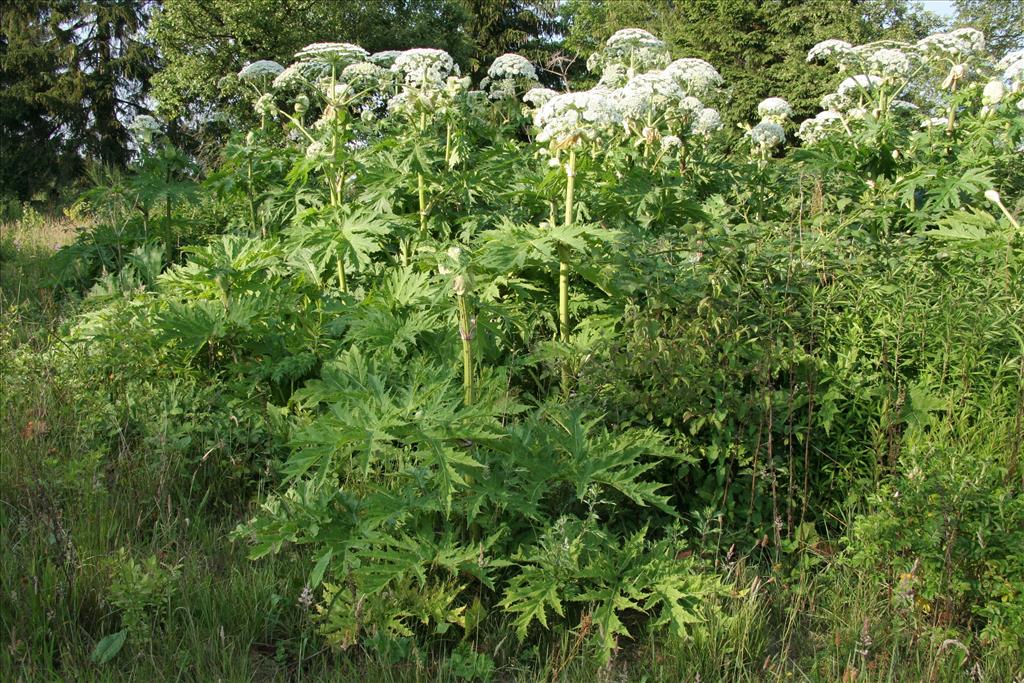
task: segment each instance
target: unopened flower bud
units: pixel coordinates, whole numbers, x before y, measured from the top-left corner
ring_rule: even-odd
[[[998,80],[991,80],[984,88],[982,96],[982,100],[983,104],[988,105],[998,104],[1003,98],[1005,94],[1005,88],[1002,82]]]
[[[993,203],[997,204],[1001,204],[1001,197],[997,190],[992,189],[988,190],[984,193],[985,198]]]

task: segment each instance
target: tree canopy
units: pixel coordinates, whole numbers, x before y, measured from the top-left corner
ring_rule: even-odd
[[[1019,0],[956,0],[955,5],[957,12],[957,24],[977,28],[985,33],[988,46],[994,56],[1001,57],[1012,50],[1024,48],[1024,3]]]
[[[27,196],[44,188],[65,182],[80,171],[83,157],[114,165],[126,163],[129,152],[123,119],[145,108],[149,80],[157,65],[157,56],[144,31],[153,3],[134,0],[61,0],[57,2],[30,0],[5,6],[0,34],[0,136],[3,145],[0,178],[4,194]]]

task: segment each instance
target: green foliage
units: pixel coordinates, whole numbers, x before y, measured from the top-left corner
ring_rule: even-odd
[[[83,202],[98,222],[54,259],[77,308],[61,325],[3,329],[3,444],[16,444],[13,475],[3,474],[3,576],[40,576],[25,603],[3,604],[12,658],[45,675],[74,673],[90,659],[129,677],[200,661],[211,677],[372,672],[388,666],[412,677],[559,679],[617,675],[674,680],[800,675],[837,679],[888,675],[903,657],[910,678],[955,678],[986,657],[994,677],[1012,669],[1021,624],[1019,543],[1022,261],[1019,92],[983,106],[981,80],[949,78],[946,63],[915,75],[919,105],[944,115],[941,126],[919,127],[925,113],[900,112],[881,87],[838,115],[841,125],[798,149],[771,149],[690,128],[684,116],[657,116],[590,129],[610,95],[595,90],[566,135],[539,136],[519,103],[472,94],[441,59],[435,84],[381,78],[373,98],[337,83],[336,69],[302,94],[266,94],[250,82],[260,121],[232,135],[214,169],[204,174],[170,146],[148,144],[131,176],[114,175]],[[198,577],[224,579],[238,608],[212,597],[210,578],[190,605],[187,586]],[[247,616],[230,636],[212,626],[240,613]],[[4,264],[27,256],[5,237]],[[63,616],[56,636],[44,627],[51,608]],[[189,648],[157,634],[189,633]],[[987,77],[992,68],[978,55],[970,66]]]
[[[120,611],[122,629],[112,636],[117,640],[109,640],[106,647],[100,647],[103,643],[98,644],[95,658],[103,664],[114,656],[128,638],[135,644],[143,644],[153,637],[155,628],[167,617],[162,613],[174,592],[181,566],[162,566],[155,555],[139,563],[122,548],[111,563],[110,603]]]

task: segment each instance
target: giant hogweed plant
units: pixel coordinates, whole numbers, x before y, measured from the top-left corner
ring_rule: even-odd
[[[857,249],[895,250],[886,199],[904,194],[903,216],[931,231],[949,209],[975,214],[974,229],[1012,256],[1015,245],[980,201],[985,188],[1019,191],[1019,182],[988,168],[910,186],[926,160],[942,155],[954,172],[976,135],[1007,169],[1021,131],[1010,99],[1019,93],[1019,61],[1004,64],[1002,99],[958,85],[954,126],[964,140],[915,131],[917,117],[894,105],[895,83],[878,96],[887,115],[857,116],[874,91],[857,85],[858,102],[828,134],[808,136],[797,159],[780,159],[791,108],[777,97],[766,100],[746,139],[753,153],[724,158],[716,140],[717,114],[708,107],[722,79],[701,59],[672,60],[662,42],[644,31],[616,33],[594,62],[602,77],[593,90],[561,94],[533,87],[523,62],[506,56],[483,90],[472,90],[441,51],[367,55],[354,45],[318,43],[300,52],[292,65],[247,66],[261,123],[235,161],[233,190],[247,192],[248,236],[229,236],[192,249],[190,262],[163,275],[142,305],[172,353],[233,383],[269,386],[265,407],[289,432],[289,457],[274,466],[282,484],[238,535],[254,541],[254,556],[294,549],[310,560],[309,585],[325,636],[343,649],[367,637],[470,636],[484,614],[507,614],[522,638],[556,620],[597,624],[599,650],[607,657],[641,625],[626,618],[640,613],[684,636],[697,622],[696,600],[717,588],[685,553],[678,513],[697,504],[747,513],[776,550],[813,511],[812,485],[829,476],[838,488],[848,463],[819,462],[809,440],[842,422],[852,443],[866,431],[841,421],[843,377],[818,377],[842,349],[817,350],[828,328],[816,328],[834,291],[831,273],[849,265]],[[633,392],[637,364],[650,352],[664,371]],[[859,392],[850,414],[878,417],[874,394]],[[888,410],[870,434],[896,440],[895,421]],[[886,157],[884,172],[865,176],[863,159]],[[592,399],[609,414],[602,421],[576,406]],[[781,322],[797,310],[808,324],[787,332]],[[558,380],[529,374],[554,358]],[[896,147],[875,145],[879,125],[892,132]],[[838,199],[829,207],[819,187],[836,181]],[[676,340],[663,338],[681,319],[693,318]],[[523,89],[532,128],[513,104]],[[815,386],[810,398],[793,399],[800,386]],[[863,323],[849,317],[844,339]]]

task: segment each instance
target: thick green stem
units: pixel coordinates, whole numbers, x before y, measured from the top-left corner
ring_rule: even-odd
[[[569,310],[569,281],[570,269],[568,248],[560,246],[558,251],[559,255],[559,328],[560,339],[563,344],[568,344],[570,331]],[[565,168],[567,178],[564,226],[568,227],[573,224],[574,214],[574,194],[576,170],[575,165],[575,150],[570,150],[569,160]],[[562,384],[563,392],[568,394],[569,386],[569,374],[567,365],[563,364],[562,371]]]
[[[462,343],[464,402],[466,406],[473,405],[474,399],[473,354],[472,343],[474,335],[465,295],[457,295],[459,314],[459,330]]]
[[[337,255],[336,264],[339,286],[342,293],[348,293],[347,285],[347,281],[344,264],[344,255],[340,250]]]
[[[451,141],[451,123],[449,120],[446,124],[445,154],[444,156],[445,162],[445,166],[447,169],[450,165]]]
[[[569,265],[568,260],[569,255],[567,248],[560,248],[559,253],[560,260],[559,269],[559,307],[560,337],[563,342],[569,342],[568,294]],[[568,163],[565,168],[567,177],[565,214],[563,224],[567,227],[572,225],[574,213],[575,162],[575,151],[571,149]]]
[[[958,83],[958,79],[954,78],[950,85],[950,89],[952,100],[949,106],[947,125],[946,131],[948,135],[952,137],[954,134],[956,123],[956,110],[955,95]]]
[[[250,215],[250,223],[254,229],[256,226],[256,216],[254,198],[253,174],[252,161],[252,154],[251,150],[247,150],[247,174],[248,186],[247,190],[249,211]]]
[[[418,191],[419,215],[420,239],[425,239],[427,233],[426,222],[427,222],[426,201],[425,180],[422,173],[417,173]]]
[[[344,179],[344,167],[341,168],[340,178],[336,174],[332,179],[329,175],[327,179],[330,197],[330,206],[335,207],[342,205],[342,195]],[[340,246],[336,255],[336,267],[339,286],[342,293],[348,293],[347,280],[344,262],[344,250]],[[336,151],[336,137],[332,143],[332,148]]]

